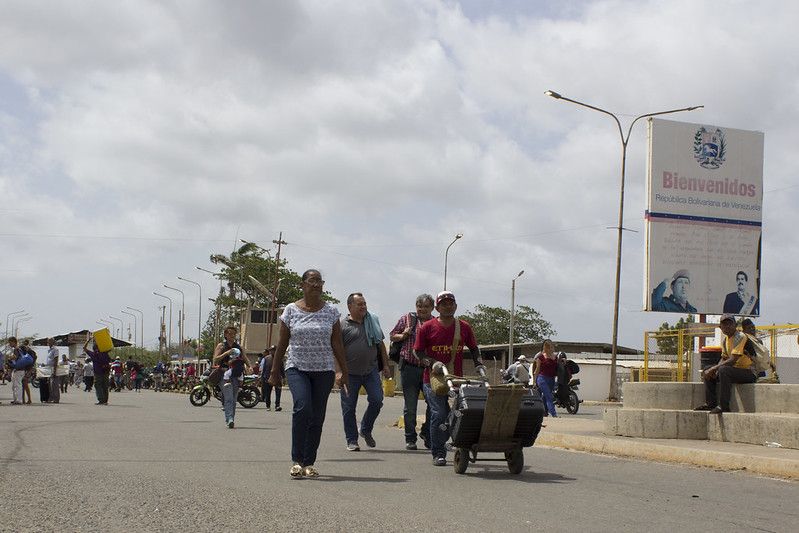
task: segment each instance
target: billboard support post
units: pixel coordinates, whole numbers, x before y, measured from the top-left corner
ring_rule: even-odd
[[[622,147],[622,155],[620,185],[620,192],[617,234],[616,266],[615,275],[614,304],[612,334],[612,347],[608,401],[616,401],[620,399],[618,388],[616,366],[618,342],[618,329],[621,259],[623,228],[624,191],[627,147],[632,128],[638,120],[649,117],[699,109],[705,106],[694,106],[685,108],[649,113],[638,116],[631,121],[625,137],[621,123],[616,115],[604,109],[565,97],[551,90],[545,92],[546,95],[556,99],[565,101],[600,112],[613,118],[618,128]]]

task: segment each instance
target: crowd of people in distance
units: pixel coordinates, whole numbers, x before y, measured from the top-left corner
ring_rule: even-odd
[[[377,446],[373,431],[384,402],[382,379],[391,376],[385,336],[378,317],[369,311],[366,298],[362,292],[352,292],[347,298],[347,315],[342,317],[338,309],[323,299],[324,280],[317,269],[309,269],[301,277],[302,298],[287,305],[279,319],[279,341],[263,351],[257,363],[251,365],[237,339],[238,330],[231,326],[224,329],[222,341],[215,348],[208,380],[221,391],[225,427],[234,430],[238,392],[247,373],[256,373],[260,379],[263,399],[267,410],[281,411],[282,385],[287,383],[293,397],[290,477],[295,478],[313,478],[319,475],[315,465],[322,436],[327,404],[334,387],[338,390],[346,450],[357,453],[363,445],[372,448]],[[451,409],[447,395],[431,384],[432,366],[437,362],[444,364],[451,375],[464,376],[467,353],[476,374],[483,366],[477,341],[469,323],[455,317],[457,302],[453,292],[445,291],[434,297],[425,293],[416,297],[415,310],[400,317],[389,333],[389,341],[399,346],[394,355],[402,382],[405,449],[418,450],[418,439],[431,452],[433,466],[446,466],[449,435],[445,425]],[[197,376],[193,363],[172,368],[161,363],[148,370],[131,358],[124,362],[99,349],[89,338],[83,347],[86,362],[69,362],[51,343],[46,364],[54,366],[49,390],[63,390],[57,369],[65,362],[70,369],[64,383],[82,383],[85,391],[95,390],[98,405],[108,405],[110,390],[122,391],[129,382],[134,390],[140,391],[144,380],[150,380],[156,392],[173,380],[191,383]],[[552,342],[546,341],[541,352],[533,359],[533,369],[526,360],[520,360],[512,367],[514,379],[528,381],[541,391],[549,415],[557,416],[552,395],[559,365]],[[15,403],[21,403],[25,376],[37,365],[28,366],[29,351],[11,339]],[[424,423],[416,428],[420,392],[424,399]],[[361,388],[365,391],[365,407],[359,418],[358,405]],[[58,403],[58,394],[51,393],[50,402]]]
[[[60,352],[53,338],[47,339],[47,355],[40,358],[27,339],[20,343],[16,337],[9,337],[7,341],[8,351],[0,356],[0,382],[10,381],[12,385],[12,405],[32,404],[31,385],[39,390],[40,403],[60,404],[62,394],[69,392],[70,387],[97,393],[97,404],[107,405],[109,390],[119,392],[126,390],[141,392],[142,388],[152,388],[156,391],[191,388],[196,381],[196,364],[188,363],[171,366],[160,362],[153,368],[146,367],[131,357],[124,361],[119,357],[111,358],[109,354],[99,352],[94,346],[90,348],[91,338],[84,346],[84,359],[70,359],[66,353]]]

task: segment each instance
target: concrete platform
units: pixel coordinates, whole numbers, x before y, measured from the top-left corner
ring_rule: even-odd
[[[704,384],[700,382],[677,383],[667,382],[628,382],[623,385],[624,408],[647,409],[665,409],[690,410],[705,403],[705,393]],[[799,414],[799,385],[793,384],[740,384],[733,386],[730,409],[734,412],[758,412]]]
[[[725,413],[721,415],[712,415],[705,412],[663,409],[606,409],[604,416],[604,434],[642,438],[711,440],[723,442],[733,442],[763,445],[767,442],[776,442],[785,448],[799,449],[799,415],[778,413]]]
[[[578,416],[565,415],[554,419],[548,417],[533,449],[542,446],[652,461],[686,464],[723,470],[742,470],[762,475],[799,480],[799,450],[788,448],[772,448],[762,445],[682,438],[665,439],[608,435],[604,431],[604,421],[582,419]],[[605,412],[621,409],[609,408]]]
[[[604,415],[604,431],[606,435],[656,439],[689,439],[744,443],[762,445],[768,442],[776,442],[785,448],[799,449],[799,385],[767,384],[748,384],[734,385],[730,408],[732,412],[714,415],[692,409],[704,403],[705,388],[703,383],[624,383],[624,406],[619,409],[606,409]]]

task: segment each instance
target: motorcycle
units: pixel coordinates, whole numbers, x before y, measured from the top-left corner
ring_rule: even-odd
[[[576,378],[570,380],[568,386],[569,390],[567,400],[563,402],[558,392],[557,385],[553,394],[556,406],[566,409],[569,414],[575,414],[579,411],[579,406],[582,401],[578,396],[576,392],[578,390],[580,383],[580,379]]]
[[[208,376],[210,372],[206,371],[200,378],[200,383],[191,390],[189,397],[190,402],[193,406],[200,407],[206,404],[210,399],[211,395],[221,402],[223,401],[220,386],[217,384],[212,386],[208,381]],[[244,375],[237,397],[237,401],[243,408],[252,408],[259,403],[261,397],[261,393],[257,386],[259,375]]]

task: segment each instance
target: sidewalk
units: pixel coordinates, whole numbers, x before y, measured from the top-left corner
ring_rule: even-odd
[[[698,440],[660,439],[635,438],[603,435],[604,422],[600,420],[584,419],[564,415],[557,418],[547,417],[535,445],[653,461],[679,463],[725,470],[746,470],[757,474],[799,480],[799,450],[745,444]]]

